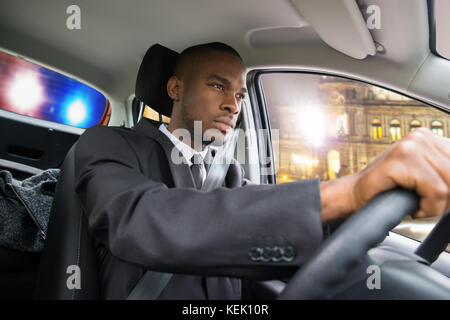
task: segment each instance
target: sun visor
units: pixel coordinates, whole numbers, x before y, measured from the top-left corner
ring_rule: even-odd
[[[368,55],[375,55],[376,51],[375,45],[362,14],[358,6],[354,0],[291,0],[293,4],[304,18],[309,22],[312,27],[323,41],[333,48],[351,57],[358,59],[363,59]]]

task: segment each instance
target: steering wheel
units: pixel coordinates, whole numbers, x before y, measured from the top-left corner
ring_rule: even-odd
[[[329,298],[337,283],[342,280],[353,267],[366,256],[367,251],[381,242],[392,228],[399,224],[404,217],[415,213],[419,206],[419,198],[414,192],[398,188],[378,195],[343,224],[325,241],[310,260],[296,272],[277,299],[318,299]],[[448,236],[442,237],[436,236],[437,232],[433,232],[433,247],[437,245],[436,238],[441,238],[443,242],[447,241]],[[434,229],[440,229],[440,234],[445,231],[447,235],[450,230],[436,227],[444,224],[443,218]],[[444,296],[450,297],[450,285],[444,290]],[[450,214],[445,217],[446,226],[450,220]],[[438,248],[445,248],[441,242]]]

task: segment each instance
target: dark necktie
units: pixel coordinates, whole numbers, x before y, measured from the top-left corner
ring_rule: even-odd
[[[191,169],[192,175],[197,189],[201,189],[201,188],[203,181],[203,176],[201,168],[202,164],[203,166],[203,161],[202,157],[198,154],[194,154],[190,161],[192,162]]]

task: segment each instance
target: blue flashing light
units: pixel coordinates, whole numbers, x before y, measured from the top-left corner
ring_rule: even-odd
[[[83,128],[87,128],[95,125],[99,123],[105,111],[107,101],[103,94],[92,88],[78,81],[48,69],[41,67],[8,54],[0,52],[0,108],[9,111],[41,119]],[[17,84],[17,77],[24,74],[31,75],[21,82]],[[40,91],[33,95],[31,94],[36,87]],[[22,83],[33,87],[30,89]]]

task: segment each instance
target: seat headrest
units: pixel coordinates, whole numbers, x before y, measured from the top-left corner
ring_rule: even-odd
[[[158,44],[155,44],[149,48],[144,57],[138,72],[136,83],[135,94],[136,98],[152,108],[154,110],[165,116],[169,117],[171,116],[173,100],[168,96],[166,86],[168,81],[173,74],[175,64],[179,54],[172,50]]]

